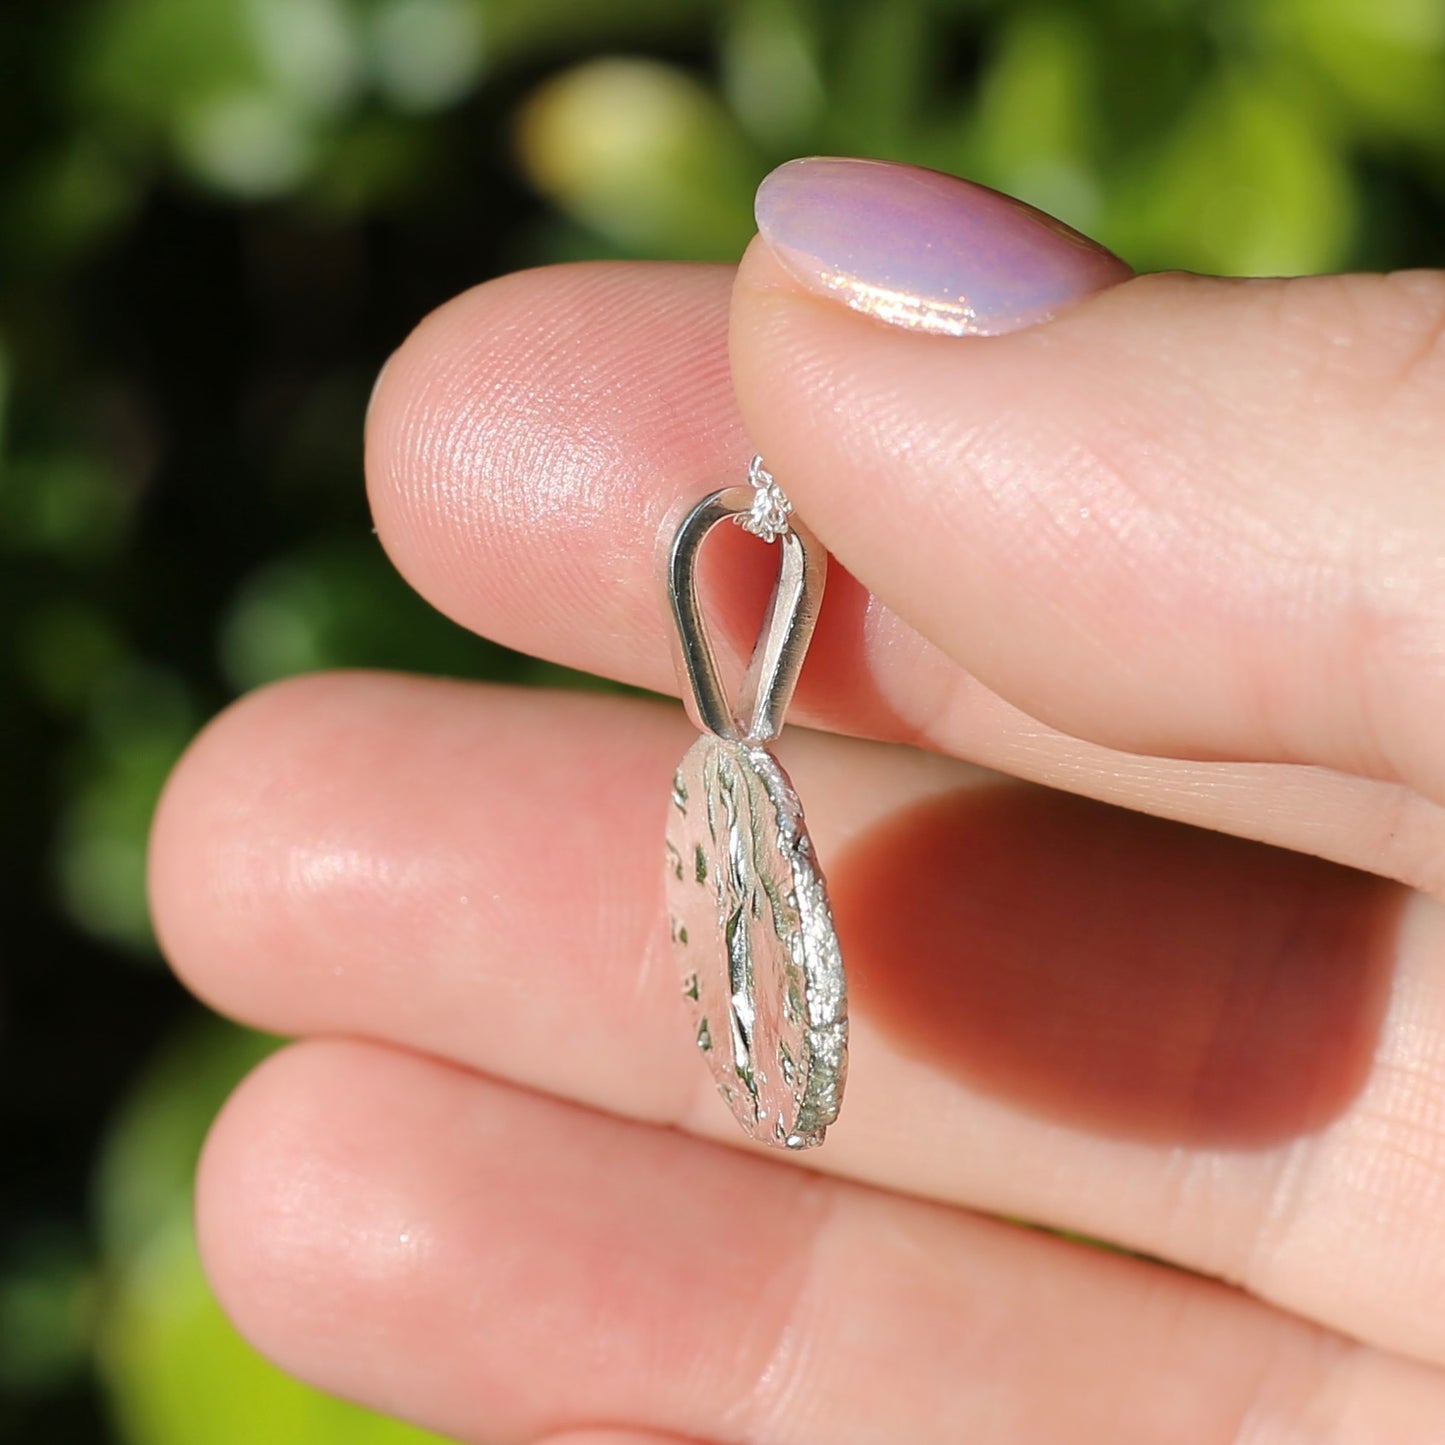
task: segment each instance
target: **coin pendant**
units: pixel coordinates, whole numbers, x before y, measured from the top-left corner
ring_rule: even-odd
[[[667,900],[672,940],[696,1040],[723,1097],[747,1133],[769,1143],[799,1150],[819,1143],[838,1113],[845,1081],[847,1030],[844,972],[823,876],[818,867],[797,795],[778,761],[759,743],[704,734],[692,745],[675,774],[667,834]]]

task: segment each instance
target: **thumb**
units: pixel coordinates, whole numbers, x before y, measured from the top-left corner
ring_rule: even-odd
[[[774,171],[758,194],[759,237],[743,261],[733,295],[732,358],[738,397],[753,440],[803,516],[850,572],[984,684],[1049,725],[1120,749],[1185,757],[1313,763],[1404,782],[1445,801],[1445,273],[1422,272],[1241,282],[1174,274],[1133,278],[1120,260],[1056,222],[995,192],[931,172],[876,162],[805,160]]]

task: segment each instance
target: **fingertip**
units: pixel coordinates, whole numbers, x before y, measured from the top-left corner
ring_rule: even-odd
[[[316,770],[317,753],[292,745],[322,729],[332,748],[339,742],[336,727],[323,728],[322,715],[335,709],[339,689],[356,702],[356,686],[339,680],[345,676],[365,689],[364,674],[322,674],[284,679],[253,691],[221,711],[193,740],[167,779],[153,818],[148,848],[147,884],[153,925],[163,953],[177,975],[201,998],[224,1007],[235,1004],[224,985],[235,952],[261,943],[276,872],[284,870],[289,854],[290,803],[324,783],[325,772]]]
[[[401,573],[436,607],[471,628],[525,650],[594,669],[593,642],[579,634],[577,619],[602,614],[618,619],[610,631],[625,643],[655,607],[654,591],[633,580],[649,569],[655,533],[676,495],[721,472],[720,456],[746,454],[728,379],[725,318],[731,268],[587,263],[524,272],[487,282],[439,308],[398,348],[378,384],[368,425],[366,464],[369,496],[379,537]],[[657,680],[650,656],[609,664],[635,681]]]
[[[319,1085],[323,1090],[334,1045],[293,1045],[264,1060],[237,1086],[210,1128],[196,1172],[196,1228],[201,1260],[214,1295],[235,1326],[254,1347],[269,1358],[291,1366],[295,1344],[311,1334],[307,1315],[319,1301],[313,1287],[318,1278],[315,1251],[320,1242],[334,1248],[337,1236],[325,1175],[335,1171],[335,1161],[317,1153],[317,1144],[335,1137],[329,1130],[319,1140],[313,1122]]]
[[[382,1360],[392,1320],[405,1329],[400,1305],[418,1292],[429,1268],[424,1189],[409,1173],[386,1166],[394,1089],[406,1089],[416,1066],[404,1055],[365,1043],[319,1039],[291,1045],[263,1061],[235,1090],[211,1128],[198,1166],[196,1200],[197,1239],[203,1266],[217,1300],[240,1333],[261,1354],[312,1383],[350,1393],[367,1368],[357,1357],[375,1350]]]
[[[192,970],[209,955],[204,943],[212,936],[218,894],[229,894],[234,875],[226,863],[227,843],[239,809],[245,809],[253,797],[254,777],[236,776],[243,752],[232,752],[232,738],[248,735],[252,719],[268,711],[276,693],[296,686],[289,682],[258,690],[223,709],[193,738],[167,778],[152,817],[147,848],[147,894],[153,930],[168,964],[193,991],[205,997],[205,980]]]

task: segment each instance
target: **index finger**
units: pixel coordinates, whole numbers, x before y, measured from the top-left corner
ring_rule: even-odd
[[[668,621],[655,568],[657,532],[676,499],[740,477],[751,450],[733,395],[726,348],[731,267],[607,263],[556,267],[505,277],[469,291],[425,320],[392,359],[378,385],[368,425],[367,481],[380,537],[399,568],[423,596],[462,624],[517,649],[654,690],[674,691]],[[1430,887],[1445,840],[1445,813],[1398,785],[1315,769],[1148,758],[1080,741],[1041,725],[985,688],[836,567],[791,717],[840,732],[911,742],[1093,797],[1299,849]],[[720,642],[737,656],[752,645],[748,627],[768,587],[772,555],[740,534],[717,539],[726,556],[709,578],[709,614],[723,621]]]

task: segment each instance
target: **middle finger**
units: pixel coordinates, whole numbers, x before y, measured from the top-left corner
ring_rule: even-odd
[[[850,975],[853,1060],[845,1114],[810,1165],[888,1186],[1076,1229],[1246,1284],[1275,1302],[1393,1348],[1445,1360],[1445,1326],[1436,1307],[1445,1267],[1437,1204],[1445,1187],[1445,1146],[1435,1106],[1445,1084],[1445,992],[1438,904],[1324,862],[1044,793],[930,755],[801,733],[787,749],[830,878]],[[733,1141],[733,1127],[687,1041],[661,917],[659,840],[671,772],[688,738],[678,716],[656,705],[343,675],[277,687],[236,707],[208,732],[180,768],[157,822],[154,873],[158,922],[172,958],[196,989],[229,1012],[277,1031],[367,1034],[447,1057],[574,1100]]]

